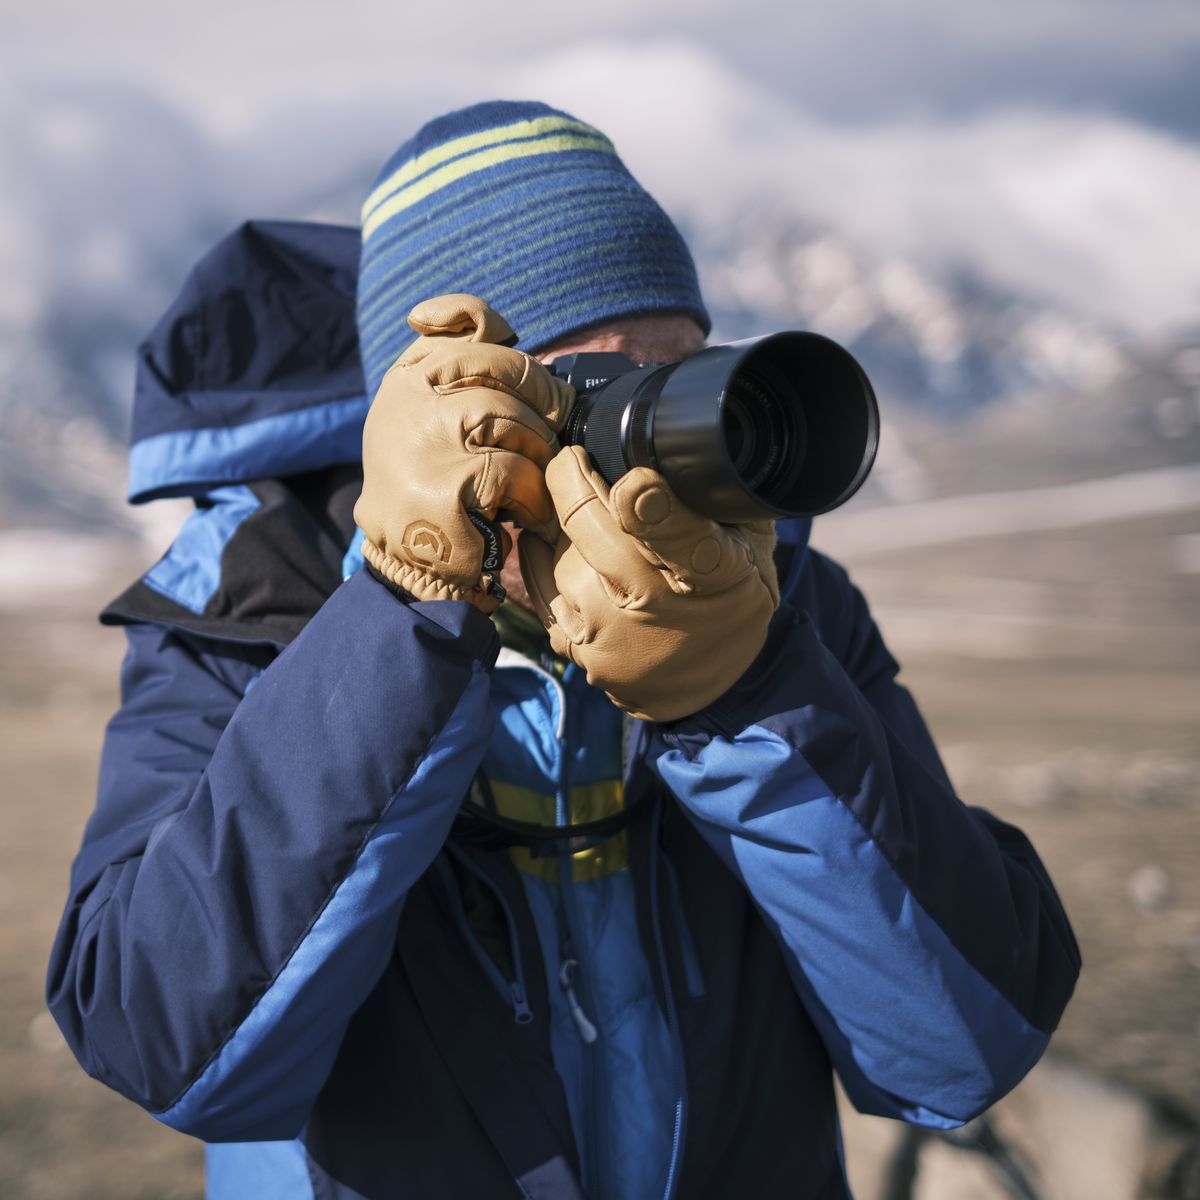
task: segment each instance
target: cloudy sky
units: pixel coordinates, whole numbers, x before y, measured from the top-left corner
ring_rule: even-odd
[[[827,121],[850,124],[918,116],[958,118],[1009,106],[1114,113],[1194,139],[1200,134],[1200,11],[1192,0],[846,0],[841,3],[781,3],[776,0],[610,0],[606,3],[484,3],[468,0],[446,5],[344,0],[208,0],[203,6],[129,0],[87,6],[78,0],[5,0],[4,74],[86,74],[119,78],[160,89],[220,125],[235,127],[302,99],[343,101],[348,97],[444,97],[500,90],[511,71],[546,54],[608,38],[630,44],[665,37],[690,39],[767,86],[783,100]]]
[[[348,0],[208,0],[201,6],[158,1],[4,0],[0,32],[0,319],[38,305],[28,281],[59,271],[58,286],[107,286],[130,276],[129,257],[190,255],[245,214],[349,219],[377,164],[425,118],[459,104],[496,96],[544,98],[604,127],[635,171],[675,214],[693,225],[731,220],[755,203],[834,225],[861,244],[929,267],[972,270],[1089,319],[1149,336],[1200,316],[1200,20],[1196,0],[856,0],[818,5],[745,0],[577,3],[415,5]]]

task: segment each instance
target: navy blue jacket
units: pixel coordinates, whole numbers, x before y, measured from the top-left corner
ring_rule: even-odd
[[[135,494],[193,493],[200,506],[170,554],[106,612],[130,637],[119,710],[106,735],[97,808],[86,830],[49,972],[48,1003],[85,1069],[173,1126],[215,1143],[298,1139],[314,1196],[581,1197],[579,1159],[550,1050],[545,972],[528,971],[520,1020],[464,937],[464,920],[502,972],[542,959],[530,909],[510,858],[455,839],[456,814],[486,751],[496,630],[476,609],[449,602],[405,604],[361,570],[340,582],[357,479],[351,428],[366,406],[353,391],[354,339],[331,334],[353,293],[352,237],[310,226],[246,226],[204,263],[144,350],[139,403],[157,414],[134,429]],[[1018,830],[959,800],[862,599],[839,567],[806,547],[804,528],[784,528],[779,557],[784,599],[759,659],[717,703],[673,725],[634,724],[626,747],[623,788],[639,936],[671,1038],[676,1110],[668,1195],[844,1197],[830,1066],[861,1110],[945,1127],[970,1119],[1015,1085],[1041,1054],[1074,986],[1080,958],[1066,917],[1036,853]],[[262,282],[257,306],[238,271]],[[250,400],[271,391],[265,413]]]

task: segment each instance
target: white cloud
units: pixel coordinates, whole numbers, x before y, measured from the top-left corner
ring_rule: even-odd
[[[1200,195],[1200,149],[1129,121],[1026,110],[997,112],[953,121],[926,116],[852,125],[823,119],[787,100],[776,76],[748,76],[719,51],[685,38],[579,38],[574,48],[529,36],[526,24],[496,30],[487,54],[471,52],[469,70],[446,72],[428,37],[437,24],[429,14],[414,16],[407,39],[362,37],[370,6],[350,5],[322,61],[316,50],[323,28],[304,2],[266,57],[253,39],[271,31],[261,15],[248,23],[248,36],[232,37],[219,8],[193,41],[174,39],[169,53],[145,53],[140,85],[32,83],[18,74],[0,113],[0,167],[8,184],[0,200],[0,259],[8,278],[55,272],[66,287],[79,260],[100,281],[121,272],[131,246],[162,261],[250,215],[303,217],[314,211],[352,221],[359,189],[396,144],[437,111],[497,95],[544,98],[597,123],[613,137],[632,169],[673,213],[700,229],[749,220],[757,210],[827,223],[843,240],[930,274],[957,268],[1062,308],[1065,315],[1149,333],[1200,314],[1200,248],[1193,217]],[[90,34],[85,10],[75,42],[21,69],[51,75]],[[32,301],[6,284],[4,310],[31,312]],[[217,86],[205,62],[210,53],[231,70],[226,86]],[[139,44],[136,38],[106,66],[124,72]],[[162,34],[161,20],[146,8],[138,35]],[[957,333],[948,326],[929,334],[951,354]],[[635,20],[628,5],[611,10],[609,25],[628,25]],[[350,35],[361,48],[362,70],[351,70]],[[575,13],[563,28],[578,32],[588,21]],[[852,19],[875,19],[869,4]],[[748,0],[754,21],[766,9]]]
[[[515,85],[592,120],[612,136],[632,170],[675,213],[694,221],[731,220],[754,204],[826,221],[863,244],[937,269],[960,268],[1067,307],[1072,313],[1146,333],[1200,316],[1200,238],[1195,237],[1195,212],[1200,201],[1200,148],[1119,119],[1013,111],[952,123],[918,119],[854,128],[818,121],[736,75],[710,53],[686,41],[635,45],[611,43],[545,59],[516,76]]]
[[[1020,101],[1172,113],[1200,132],[1194,108],[1194,73],[1200,57],[1200,16],[1193,0],[848,0],[834,4],[799,4],[782,0],[602,0],[525,0],[499,8],[490,0],[457,0],[453,6],[398,4],[385,0],[208,0],[202,5],[163,4],[160,0],[109,0],[103,5],[80,5],[77,0],[6,0],[0,66],[7,78],[30,69],[76,77],[102,70],[117,78],[148,82],[230,132],[243,131],[261,111],[300,100],[429,93],[471,93],[480,77],[492,85],[540,51],[564,51],[615,36],[628,43],[685,33],[823,115],[861,120],[919,108],[940,112]]]

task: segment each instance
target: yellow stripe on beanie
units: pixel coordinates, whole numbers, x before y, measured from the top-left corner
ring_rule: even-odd
[[[436,166],[458,156],[499,142],[534,137],[560,131],[572,131],[608,141],[599,131],[581,121],[561,116],[548,116],[513,123],[464,135],[441,144],[407,161],[374,189],[363,204],[361,218],[365,223],[373,210],[390,195],[414,179]]]
[[[383,224],[392,217],[444,187],[474,173],[505,162],[533,156],[577,150],[591,150],[615,156],[616,152],[609,139],[583,125],[589,132],[585,135],[544,136],[531,140],[508,143],[459,158],[438,170],[433,171],[398,191],[378,205],[364,221],[362,233],[364,242]]]

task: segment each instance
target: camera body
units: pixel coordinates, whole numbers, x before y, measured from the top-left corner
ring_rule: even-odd
[[[616,377],[636,370],[650,369],[671,364],[637,363],[618,352],[578,352],[556,358],[547,368],[575,389],[577,396],[589,396]]]
[[[615,388],[607,394],[606,401],[597,406],[596,399],[617,379],[633,376],[628,382],[636,387],[644,380],[650,382],[672,363],[637,363],[618,352],[578,352],[556,359],[549,369],[575,389],[576,399],[560,437],[563,445],[578,444],[587,448],[596,468],[611,484],[633,465],[647,465],[659,469],[652,447],[644,444],[644,424],[635,419],[636,406],[621,405],[620,401],[628,398],[629,387]]]
[[[581,352],[557,358],[549,368],[576,389],[576,402],[560,437],[564,444],[583,445],[599,473],[611,484],[635,466],[648,466],[662,473],[674,492],[693,510],[725,523],[819,514],[841,505],[860,487],[873,465],[878,443],[879,417],[873,389],[858,363],[843,347],[815,333],[790,331],[709,347],[678,363],[638,364],[615,352]]]

